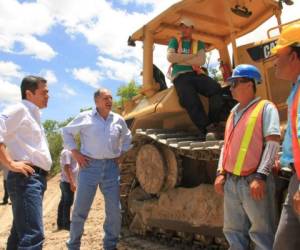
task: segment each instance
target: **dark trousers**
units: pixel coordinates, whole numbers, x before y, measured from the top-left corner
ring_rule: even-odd
[[[294,211],[293,204],[293,197],[298,189],[300,182],[297,178],[296,173],[291,177],[288,189],[288,193],[282,209],[281,215],[275,238],[273,249],[276,250],[298,250],[300,246],[300,216]]]
[[[46,176],[38,173],[35,173],[28,177],[22,174],[11,172],[8,173],[7,184],[8,192],[12,203],[13,219],[13,223],[7,243],[7,250],[15,250],[19,249],[26,250],[38,250],[42,249],[44,239],[43,216],[42,205],[44,193],[46,189]]]
[[[74,193],[71,189],[70,187],[70,183],[64,182],[60,182],[61,195],[61,199],[58,207],[57,224],[58,228],[61,229],[70,229],[70,215],[71,207],[73,203],[74,199]]]
[[[3,204],[4,204],[8,203],[8,199],[9,197],[7,187],[7,181],[5,180],[4,179],[3,184],[4,189]]]
[[[213,79],[203,74],[198,75],[193,72],[190,72],[179,75],[174,81],[174,85],[178,95],[181,106],[186,109],[190,117],[193,122],[199,129],[201,131],[205,132],[207,126],[211,123],[218,123],[220,120],[220,116],[223,103],[221,92],[221,88],[219,84]],[[198,95],[199,94],[209,98],[209,110],[208,115],[206,114],[202,103]]]

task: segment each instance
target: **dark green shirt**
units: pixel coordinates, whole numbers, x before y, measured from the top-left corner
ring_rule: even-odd
[[[185,72],[189,72],[193,71],[192,66],[186,65],[182,65],[175,63],[172,66],[172,79],[181,73]],[[191,41],[189,40],[182,40],[182,53],[185,54],[190,54],[191,46]],[[175,38],[173,38],[169,41],[168,48],[174,49],[176,52],[177,54],[179,44],[177,39]],[[197,50],[200,51],[200,50],[205,48],[205,44],[201,41],[198,41]]]

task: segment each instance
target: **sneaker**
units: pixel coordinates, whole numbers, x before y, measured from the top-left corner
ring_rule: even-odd
[[[214,140],[219,140],[223,139],[224,135],[225,127],[225,123],[219,122],[221,123],[213,123],[208,126],[207,125],[207,130],[209,134],[211,134],[209,137],[213,137],[212,136],[213,133]],[[212,140],[211,138],[210,140]]]

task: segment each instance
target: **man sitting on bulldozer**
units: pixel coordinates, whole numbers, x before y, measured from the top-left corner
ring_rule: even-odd
[[[190,118],[200,131],[199,138],[205,140],[208,125],[212,124],[216,124],[220,121],[220,117],[222,105],[221,87],[216,81],[203,72],[200,66],[205,63],[205,44],[201,41],[192,40],[193,24],[190,19],[182,19],[180,25],[181,37],[177,39],[175,37],[170,40],[168,46],[167,58],[171,64],[171,72],[169,72],[171,79],[174,84],[181,106],[186,109]],[[198,95],[199,94],[209,98],[209,110],[208,115],[206,114],[202,103]]]

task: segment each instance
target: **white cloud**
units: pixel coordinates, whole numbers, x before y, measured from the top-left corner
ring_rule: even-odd
[[[47,83],[51,85],[52,84],[58,83],[57,82],[57,78],[55,74],[52,70],[42,70],[41,75],[43,77],[47,80]]]
[[[83,35],[89,43],[97,48],[100,62],[104,63],[102,71],[102,65],[99,65],[100,71],[94,72],[88,68],[74,69],[73,72],[74,77],[94,87],[99,87],[99,82],[102,76],[110,77],[113,79],[126,80],[131,79],[138,75],[141,68],[141,61],[142,56],[141,49],[128,47],[126,43],[128,36],[169,6],[180,1],[177,0],[166,0],[162,1],[152,0],[120,0],[121,4],[126,5],[134,4],[141,6],[146,5],[151,5],[152,11],[140,13],[133,11],[129,12],[124,9],[113,7],[111,1],[105,0],[76,0],[76,5],[73,0],[38,0],[34,2],[20,3],[16,0],[0,0],[0,50],[27,55],[43,60],[51,60],[57,54],[53,48],[48,44],[42,41],[40,37],[48,33],[54,25],[61,24],[72,38],[79,34]],[[292,6],[284,6],[282,18],[283,22],[288,21],[299,15],[297,11],[300,7],[299,1],[293,1],[296,3]],[[154,62],[166,73],[168,67],[168,63],[165,56],[165,47],[156,49],[154,58]],[[248,41],[255,41],[266,38],[266,29],[273,24],[267,23],[263,29],[259,30],[245,38],[239,40],[238,44],[248,43]]]
[[[66,85],[64,85],[62,89],[63,93],[67,95],[64,97],[75,96],[77,95],[77,92],[73,89],[70,87]]]
[[[0,102],[3,106],[6,104],[10,103],[14,103],[20,101],[21,99],[20,87],[17,85],[13,83],[0,79],[0,89],[1,87],[0,96]]]
[[[6,52],[29,55],[42,60],[50,60],[57,54],[50,46],[44,42],[38,40],[36,36],[40,36],[46,34],[55,23],[55,19],[51,14],[47,7],[39,2],[27,3],[20,3],[15,0],[5,1],[7,0],[0,0],[0,49]]]
[[[18,53],[20,54],[29,55],[33,55],[35,58],[43,60],[48,61],[55,57],[57,53],[53,50],[51,46],[44,42],[40,41],[34,37],[32,36],[23,36],[18,38],[17,37],[16,41],[20,42],[24,47],[21,52]]]
[[[102,78],[102,77],[99,71],[90,69],[89,67],[84,67],[86,68],[74,68],[72,71],[73,77],[78,80],[79,80],[88,85],[94,88],[98,88],[100,87],[100,83],[99,82]]]
[[[12,77],[17,78],[21,78],[22,74],[21,71],[21,67],[13,62],[9,61],[0,61],[0,77],[3,78],[10,78]]]
[[[53,24],[54,20],[46,6],[42,4],[38,1],[29,3],[20,3],[15,0],[6,1],[8,0],[0,0],[0,27],[1,33],[15,35],[27,35],[29,34],[42,35],[47,33],[49,29]]]
[[[140,75],[141,69],[141,65],[137,65],[139,64],[134,62],[123,62],[106,58],[101,56],[99,56],[97,65],[100,66],[104,76],[111,79],[124,81],[127,82],[133,79],[135,79]]]

